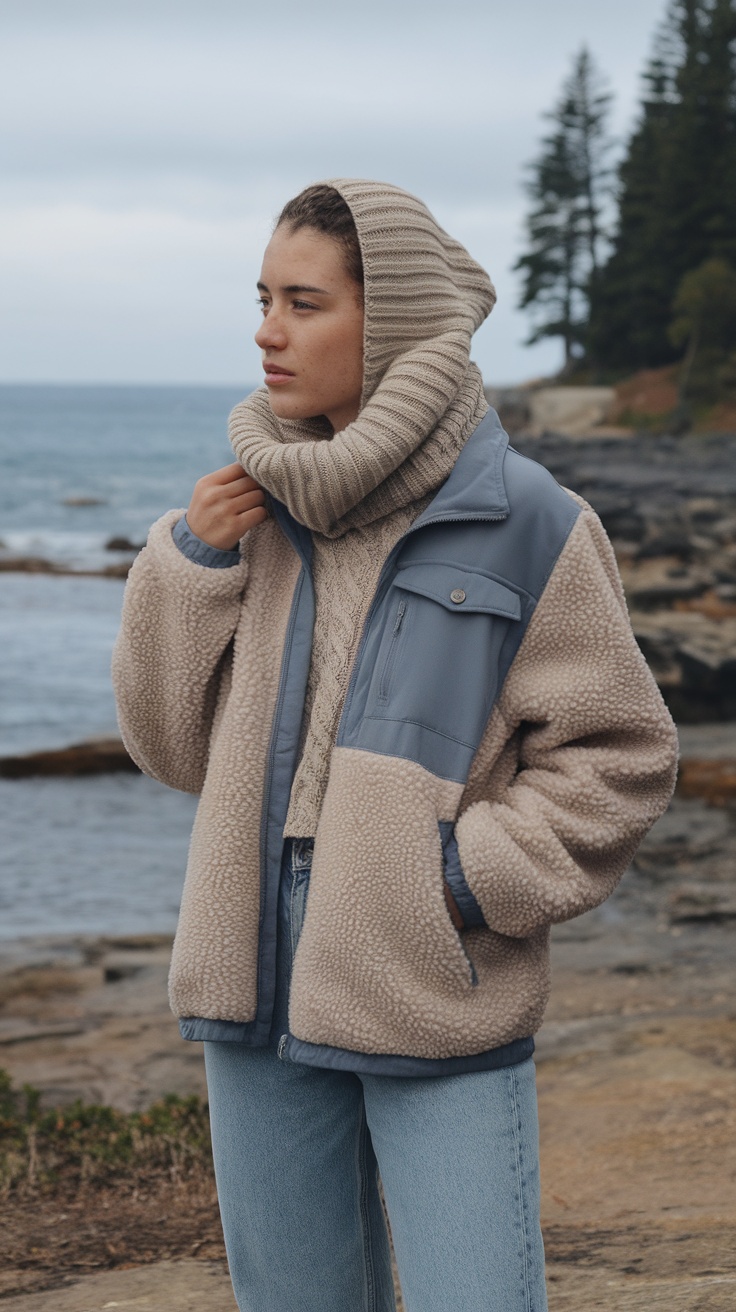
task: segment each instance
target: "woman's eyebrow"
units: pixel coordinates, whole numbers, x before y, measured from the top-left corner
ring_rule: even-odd
[[[329,291],[312,286],[297,284],[291,284],[282,287],[280,290],[286,293],[308,293],[326,295],[332,295]],[[259,281],[257,284],[257,289],[263,291],[268,292],[268,287],[264,283]]]

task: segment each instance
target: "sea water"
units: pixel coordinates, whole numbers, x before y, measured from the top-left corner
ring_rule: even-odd
[[[84,576],[80,571],[100,569],[131,553],[108,551],[106,544],[118,536],[140,544],[152,522],[169,507],[187,506],[196,478],[233,460],[226,433],[228,412],[250,387],[2,386],[0,395],[0,557],[34,556],[79,572],[71,574],[0,572],[0,756],[61,747],[90,738],[118,733],[109,668],[124,589],[121,579]],[[196,798],[173,791],[141,775],[110,774],[90,777],[0,780],[0,937],[57,933],[127,933],[174,928]]]

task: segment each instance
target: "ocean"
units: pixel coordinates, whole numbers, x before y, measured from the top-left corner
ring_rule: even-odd
[[[29,555],[64,566],[71,574],[0,571],[0,756],[58,747],[118,732],[109,669],[123,594],[123,581],[83,574],[131,556],[106,545],[115,538],[142,543],[152,522],[168,508],[186,505],[199,476],[233,460],[227,437],[227,413],[252,387],[1,385],[0,390],[0,560]],[[0,780],[0,936],[94,933],[170,932],[174,927],[196,800],[140,775],[112,774],[92,777]]]

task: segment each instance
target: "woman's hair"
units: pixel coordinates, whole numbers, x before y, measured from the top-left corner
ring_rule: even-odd
[[[351,210],[339,192],[334,188],[324,184],[316,184],[306,188],[284,206],[276,222],[276,228],[287,223],[293,232],[303,228],[310,228],[329,236],[340,242],[343,248],[347,270],[351,278],[362,288],[364,281],[362,256],[356,227]]]

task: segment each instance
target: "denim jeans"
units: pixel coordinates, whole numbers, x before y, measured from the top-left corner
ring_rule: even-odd
[[[286,1031],[290,971],[307,900],[312,840],[296,839],[285,842],[280,889],[277,962],[278,984],[271,1045],[267,1049],[211,1040],[204,1044],[217,1186],[231,1276],[240,1312],[395,1312],[388,1236],[378,1184],[379,1169],[407,1312],[546,1312],[543,1249],[540,1228],[537,1112],[533,1061],[482,1073],[420,1078],[366,1075],[303,1066],[278,1058],[278,1038]]]

